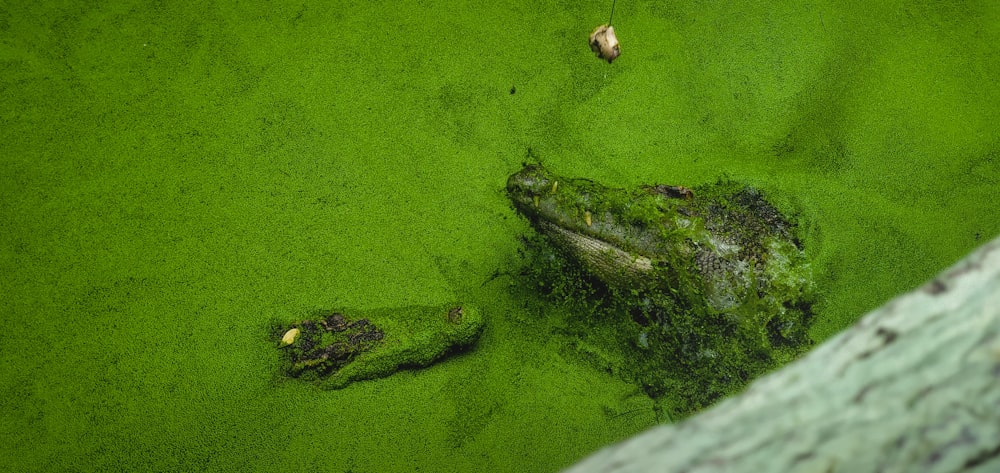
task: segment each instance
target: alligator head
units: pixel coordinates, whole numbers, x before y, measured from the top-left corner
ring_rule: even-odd
[[[528,165],[508,178],[507,190],[518,211],[569,261],[603,283],[617,303],[642,306],[626,308],[634,317],[637,311],[658,330],[654,333],[663,345],[684,345],[663,356],[672,364],[689,363],[691,367],[714,363],[718,370],[736,374],[724,377],[748,379],[794,357],[810,342],[806,330],[814,294],[811,270],[795,234],[796,226],[752,187],[732,182],[719,182],[691,189],[680,186],[654,185],[628,190],[607,187],[587,179],[558,177],[539,165]]]

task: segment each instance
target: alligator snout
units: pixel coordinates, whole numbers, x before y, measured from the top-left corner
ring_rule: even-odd
[[[510,176],[507,181],[507,193],[517,206],[532,206],[536,205],[535,198],[541,196],[547,191],[552,190],[553,185],[546,170],[539,165],[526,165],[522,170]]]

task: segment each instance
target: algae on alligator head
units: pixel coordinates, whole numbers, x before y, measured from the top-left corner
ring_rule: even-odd
[[[589,180],[557,177],[539,165],[527,165],[508,179],[507,190],[515,205],[546,238],[533,244],[535,255],[562,255],[554,264],[552,258],[536,258],[534,274],[551,280],[542,283],[564,287],[581,287],[578,281],[551,281],[560,278],[591,278],[593,285],[571,297],[594,299],[608,309],[609,317],[587,323],[616,325],[618,332],[629,336],[618,349],[629,358],[614,368],[641,382],[650,395],[671,397],[680,416],[707,405],[722,396],[736,392],[751,379],[799,355],[810,342],[806,331],[814,295],[811,271],[795,234],[795,223],[781,213],[755,188],[728,181],[690,189],[680,186],[653,185],[631,190],[609,188]]]

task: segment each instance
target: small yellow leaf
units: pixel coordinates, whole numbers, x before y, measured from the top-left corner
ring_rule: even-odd
[[[287,346],[293,344],[296,339],[300,333],[300,328],[292,328],[285,332],[285,333],[282,337],[281,342],[281,346]]]

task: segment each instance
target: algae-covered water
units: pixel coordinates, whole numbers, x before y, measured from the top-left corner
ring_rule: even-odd
[[[532,231],[503,195],[504,180],[526,161],[540,161],[554,171],[628,188],[643,183],[698,185],[724,176],[753,184],[797,212],[822,295],[811,336],[820,342],[897,293],[912,288],[1000,232],[995,210],[1000,192],[1000,2],[922,2],[618,1],[614,22],[623,53],[612,65],[596,59],[586,45],[587,34],[608,17],[610,1],[405,1],[387,2],[0,2],[0,315],[0,471],[555,471],[657,422],[652,402],[639,390],[579,357],[562,327],[569,313],[543,300],[517,277],[519,237]],[[475,304],[488,322],[476,348],[430,367],[329,391],[282,377],[269,323],[302,319],[317,309],[376,309],[453,303]]]

